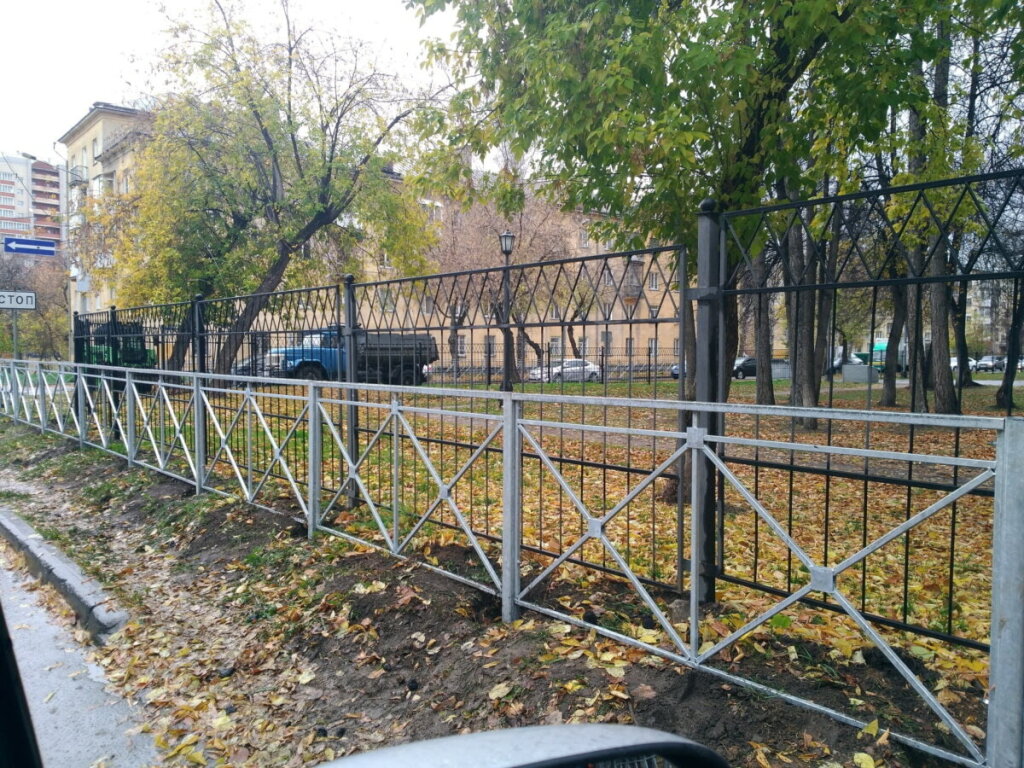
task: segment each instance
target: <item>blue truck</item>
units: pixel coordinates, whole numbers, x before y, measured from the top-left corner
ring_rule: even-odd
[[[356,328],[351,336],[355,358],[355,382],[409,385],[419,385],[426,380],[425,367],[438,360],[438,347],[432,335],[424,333],[401,333],[382,331],[372,331]],[[344,327],[332,327],[304,333],[297,345],[273,347],[263,357],[259,373],[273,377],[307,379],[346,380],[348,368],[347,336]]]

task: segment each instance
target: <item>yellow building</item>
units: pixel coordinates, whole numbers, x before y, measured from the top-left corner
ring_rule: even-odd
[[[97,101],[80,120],[58,140],[67,149],[69,186],[65,216],[68,226],[68,242],[72,272],[71,304],[74,311],[85,313],[105,309],[117,302],[111,284],[89,273],[87,265],[109,263],[109,254],[97,252],[96,239],[89,237],[89,212],[91,204],[108,194],[124,195],[130,191],[134,154],[146,134],[147,114],[139,110]]]

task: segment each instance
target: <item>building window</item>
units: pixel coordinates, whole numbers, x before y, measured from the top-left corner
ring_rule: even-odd
[[[558,305],[552,304],[549,309],[549,318],[554,321],[557,321],[561,319],[561,313]]]
[[[495,351],[495,336],[490,334],[485,336],[485,355],[489,357],[493,355]]]
[[[96,160],[100,153],[100,146],[98,137],[92,140],[92,159]]]
[[[589,349],[588,341],[588,337],[585,336],[580,339],[578,344],[579,350],[581,357],[586,357],[588,353]]]
[[[629,358],[633,355],[634,349],[634,340],[632,336],[626,338],[626,354]]]
[[[658,346],[656,337],[648,339],[647,348],[648,355],[652,357],[658,357]]]
[[[562,355],[562,339],[559,337],[552,337],[549,341],[549,351],[552,357],[558,357]]]
[[[456,348],[458,357],[465,357],[467,354],[467,340],[465,334],[461,333],[457,335],[457,344]]]
[[[434,297],[431,295],[424,295],[421,304],[421,308],[424,315],[433,315],[435,308]]]
[[[390,288],[380,290],[380,301],[382,310],[386,312],[394,312],[396,309],[396,303],[392,292]]]
[[[655,305],[649,305],[649,317],[652,319],[657,319],[659,315],[659,307]]]
[[[602,281],[605,286],[614,286],[614,277],[611,270],[606,264],[603,269],[602,276]]]
[[[648,280],[648,286],[649,290],[654,291],[660,290],[660,281],[659,274],[652,270],[649,275]]]
[[[600,333],[600,351],[606,353],[610,351],[612,346],[613,340],[612,332],[608,331],[604,331]]]
[[[582,248],[589,248],[590,242],[589,233],[586,228],[581,228],[579,232],[579,246]]]
[[[674,357],[678,358],[680,351],[680,343],[678,338],[674,338],[673,341],[672,353]]]

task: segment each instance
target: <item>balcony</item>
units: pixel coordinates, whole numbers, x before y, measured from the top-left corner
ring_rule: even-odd
[[[74,186],[87,185],[89,180],[89,171],[86,166],[78,165],[71,168],[69,172],[69,185]]]

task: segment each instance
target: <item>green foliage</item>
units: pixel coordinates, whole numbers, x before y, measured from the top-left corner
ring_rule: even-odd
[[[285,283],[334,280],[364,251],[394,251],[394,261],[414,272],[422,269],[422,239],[410,236],[423,222],[391,170],[397,157],[394,136],[416,103],[391,78],[363,68],[358,46],[340,46],[329,36],[298,28],[283,3],[277,40],[266,40],[243,20],[241,9],[213,0],[207,21],[179,23],[162,67],[173,90],[155,106],[150,140],[138,155],[132,221],[116,240],[116,275],[122,303],[182,300],[196,293],[226,295],[273,290]]]
[[[555,0],[541,4],[520,0],[496,5],[485,0],[409,0],[428,15],[450,7],[460,23],[452,46],[434,45],[433,56],[449,65],[461,87],[446,113],[439,110],[425,120],[432,136],[444,136],[431,150],[436,178],[452,187],[466,180],[466,170],[450,160],[467,152],[481,157],[499,145],[530,159],[567,207],[601,211],[622,222],[622,229],[676,242],[689,238],[700,199],[713,194],[728,208],[744,207],[776,196],[783,184],[787,195],[808,196],[827,178],[853,185],[857,164],[849,162],[854,153],[874,151],[887,136],[893,111],[928,108],[929,94],[913,65],[938,59],[945,51],[941,27],[967,12],[982,24],[988,10],[910,0],[886,3],[791,0],[769,3],[693,4],[651,0]],[[934,113],[928,141],[950,148],[953,120]],[[940,156],[970,167],[970,150],[962,139],[951,153],[932,152],[934,173],[943,173]]]

